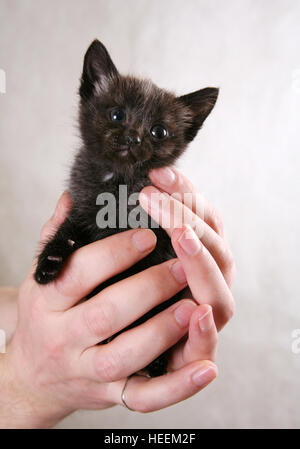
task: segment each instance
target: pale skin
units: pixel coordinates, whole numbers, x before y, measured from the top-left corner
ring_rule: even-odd
[[[132,265],[152,251],[157,239],[151,230],[130,230],[80,248],[71,256],[59,278],[50,284],[41,286],[32,279],[35,263],[18,291],[18,321],[14,332],[16,318],[14,310],[17,290],[10,290],[10,300],[4,293],[4,300],[0,301],[0,310],[6,310],[6,321],[0,321],[0,327],[14,334],[4,354],[0,354],[0,427],[34,428],[51,427],[77,409],[102,409],[121,404],[121,393],[127,377],[140,370],[170,347],[168,374],[152,379],[136,375],[130,378],[125,391],[128,407],[144,413],[167,407],[194,395],[215,379],[217,372],[215,361],[218,332],[233,315],[234,303],[230,289],[234,275],[233,260],[224,236],[222,222],[213,208],[204,200],[204,216],[196,218],[193,203],[186,206],[170,197],[171,193],[190,191],[193,198],[198,194],[188,180],[175,169],[158,169],[149,174],[153,183],[171,201],[177,201],[182,209],[188,206],[192,219],[203,220],[204,231],[200,237],[189,226],[189,218],[184,226],[177,228],[171,226],[165,230],[170,234],[177,258],[146,270],[107,288],[86,302],[80,301],[99,284]],[[98,342],[107,338],[124,328],[155,306],[169,298],[187,286],[185,298],[144,323],[121,334],[106,345],[98,346]],[[69,195],[65,192],[60,199],[53,216],[45,225],[41,234],[41,242],[61,224],[72,205]],[[146,187],[140,194],[141,205],[149,212],[147,199],[154,187]]]

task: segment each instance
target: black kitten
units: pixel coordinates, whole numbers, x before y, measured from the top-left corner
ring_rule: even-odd
[[[148,173],[150,169],[172,165],[183,152],[189,142],[193,140],[204,121],[214,107],[218,94],[218,88],[207,88],[179,97],[159,88],[149,80],[140,80],[133,77],[120,75],[105,48],[97,39],[89,48],[85,56],[80,88],[80,110],[79,121],[83,145],[76,157],[71,173],[69,189],[73,202],[73,207],[68,217],[54,236],[46,245],[39,257],[35,275],[36,281],[41,284],[49,283],[58,276],[68,256],[79,247],[125,230],[118,221],[115,228],[99,228],[95,220],[100,207],[96,203],[97,196],[102,192],[109,192],[115,195],[118,204],[119,185],[127,185],[128,194],[139,192],[145,186],[150,184]],[[118,280],[174,257],[175,255],[168,236],[162,228],[153,229],[157,236],[157,245],[153,252],[126,272],[101,285],[97,291]],[[152,377],[165,373],[167,368],[167,358],[163,355],[149,365],[146,370]],[[177,296],[149,312],[131,326],[141,323],[177,300]],[[127,214],[131,211],[128,205]]]

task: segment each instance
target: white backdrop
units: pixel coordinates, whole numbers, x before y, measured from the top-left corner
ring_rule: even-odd
[[[221,334],[218,357],[219,375],[217,380],[196,397],[165,410],[146,415],[128,412],[120,407],[102,412],[79,412],[66,419],[59,427],[144,427],[148,428],[265,427],[300,427],[300,355],[292,352],[292,330],[300,328],[299,259],[299,240],[297,232],[300,224],[299,193],[300,147],[299,143],[300,87],[300,0],[125,0],[51,0],[0,0],[0,69],[5,70],[7,79],[6,94],[0,94],[0,198],[1,204],[0,281],[2,285],[18,285],[29,268],[35,250],[40,227],[50,215],[63,188],[73,154],[78,145],[76,122],[77,90],[84,52],[91,41],[97,36],[107,46],[120,71],[149,76],[160,86],[183,94],[209,85],[221,87],[217,107],[179,165],[197,186],[221,210],[237,264],[237,277],[234,290],[237,305],[236,316]]]

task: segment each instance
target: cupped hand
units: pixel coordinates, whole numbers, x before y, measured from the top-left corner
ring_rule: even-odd
[[[193,300],[182,300],[140,325],[122,333],[106,345],[96,344],[115,334],[160,303],[173,296],[186,286],[186,277],[181,263],[176,259],[155,266],[108,287],[85,302],[81,302],[96,286],[132,265],[151,252],[157,242],[152,230],[141,229],[127,231],[90,244],[75,251],[67,262],[59,278],[51,283],[43,286],[36,283],[33,278],[35,263],[20,289],[18,322],[15,334],[2,360],[6,369],[6,396],[2,395],[0,407],[0,422],[1,426],[26,427],[48,427],[77,409],[101,409],[122,403],[121,394],[127,377],[143,368],[159,355],[179,342],[187,332],[197,306]],[[190,397],[202,389],[215,378],[217,370],[215,365],[198,351],[198,357],[186,363],[182,362],[167,375],[151,379],[141,376],[133,376],[126,387],[126,402],[130,408],[142,412],[154,411]],[[41,236],[43,241],[53,233],[65,218],[71,206],[70,197],[65,193],[60,199],[54,215],[44,227]],[[215,353],[216,339],[212,337],[214,325],[208,341],[209,353]],[[204,341],[207,334],[203,333],[203,353],[208,354]],[[5,403],[11,412],[5,414]]]
[[[234,314],[234,301],[230,288],[233,282],[235,273],[235,267],[231,251],[225,237],[222,219],[215,209],[203,196],[199,194],[189,180],[177,170],[173,168],[155,169],[149,174],[153,185],[144,188],[139,197],[141,206],[164,228],[171,238],[173,247],[186,275],[190,296],[199,305],[191,315],[188,333],[170,352],[169,356],[171,369],[178,369],[186,364],[203,358],[214,361],[216,353],[217,330],[221,330]],[[187,290],[184,295],[189,298]]]

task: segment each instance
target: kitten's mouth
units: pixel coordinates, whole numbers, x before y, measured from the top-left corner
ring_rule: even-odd
[[[135,163],[137,159],[135,154],[134,153],[133,148],[129,145],[125,144],[121,144],[116,146],[115,145],[114,152],[115,156],[118,160],[125,161],[125,160],[130,163]]]
[[[129,154],[130,148],[128,145],[120,145],[117,150],[118,155],[123,158],[124,157],[125,157]]]
[[[121,163],[122,165],[126,163],[131,165],[139,162],[143,162],[149,158],[149,152],[145,151],[148,149],[143,146],[138,145],[133,145],[123,142],[118,142],[115,140],[112,145],[112,151],[110,157],[117,163]]]

